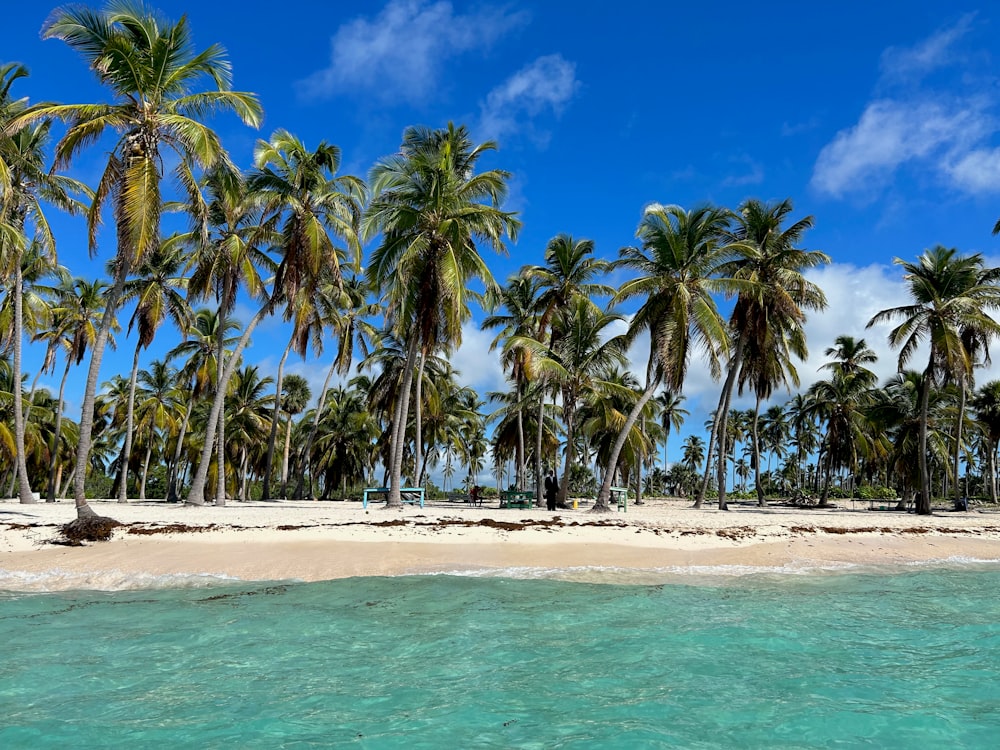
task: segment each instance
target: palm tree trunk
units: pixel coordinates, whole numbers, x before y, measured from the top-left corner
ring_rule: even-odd
[[[67,352],[67,360],[59,390],[50,457],[49,478],[47,490],[47,502],[55,502],[57,480],[56,476],[57,468],[60,462],[61,426],[63,407],[63,399],[65,386],[72,363],[72,359]]]
[[[139,491],[139,501],[146,501],[146,485],[148,474],[148,469],[152,453],[152,441],[150,441],[150,445],[147,446],[142,468]]]
[[[90,454],[96,392],[103,352],[109,336],[112,323],[115,318],[123,287],[129,271],[129,264],[125,257],[119,257],[116,262],[115,283],[105,300],[105,308],[100,327],[92,351],[81,414],[74,480],[74,498],[78,518],[89,518],[98,516],[87,503],[85,492],[87,470]]]
[[[217,418],[216,457],[217,477],[215,506],[225,506],[226,498],[225,461],[225,393],[228,385],[228,381],[223,385],[223,378],[225,370],[225,348],[224,350],[226,323],[228,312],[225,305],[220,305],[219,314],[219,338],[217,346],[217,376],[216,381],[217,399],[221,393],[222,407]],[[234,355],[233,362],[238,361]]]
[[[989,455],[988,459],[989,485],[991,501],[995,506],[998,502],[997,473],[997,464],[996,460],[997,450],[997,446],[993,441],[989,441]]]
[[[760,468],[761,462],[759,436],[758,431],[760,396],[757,394],[755,405],[752,427],[752,434],[754,457],[755,482],[758,499],[758,506],[763,508],[766,504],[763,488],[761,481],[761,473]]]
[[[189,396],[184,418],[178,435],[174,453],[174,457],[168,481],[167,502],[174,502],[177,498],[177,486],[183,452],[183,448],[190,417],[193,410],[194,402],[193,396]]]
[[[126,419],[126,431],[124,444],[121,455],[121,483],[119,487],[118,503],[128,503],[127,490],[128,466],[131,454],[133,435],[134,403],[141,343],[137,343],[134,354],[130,380]]]
[[[206,426],[206,433],[199,464],[191,485],[186,503],[190,505],[205,505],[204,493],[215,437],[215,430],[223,411],[225,391],[234,373],[242,353],[248,343],[253,332],[259,323],[269,312],[269,306],[263,305],[251,320],[240,339],[226,366],[225,371],[213,400],[212,408]]]
[[[573,408],[567,407],[568,401],[564,396],[563,410],[566,435],[566,443],[563,474],[557,498],[557,505],[566,506],[569,493],[569,481],[574,463],[575,453],[573,441],[575,436],[575,414]],[[597,502],[590,512],[601,512]],[[605,512],[607,509],[607,503],[605,503]]]
[[[918,427],[918,465],[920,477],[920,490],[916,510],[918,515],[931,515],[930,486],[930,481],[927,458],[927,444],[929,397],[934,367],[934,355],[932,351],[922,380],[920,398],[920,413]]]
[[[630,411],[623,428],[619,433],[613,446],[609,458],[608,467],[599,490],[597,499],[591,512],[609,512],[610,489],[612,485],[612,477],[628,435],[648,401],[652,398],[658,383],[654,375],[654,361],[651,353],[647,366],[645,390],[640,398]]]
[[[21,381],[22,375],[23,295],[23,275],[19,258],[15,258],[14,305],[15,309],[13,352],[13,394],[16,462],[15,470],[18,483],[18,493],[21,504],[31,504],[37,502],[32,492],[26,466],[25,435],[25,426],[26,418],[23,411]]]
[[[273,460],[278,426],[281,410],[281,398],[283,382],[283,370],[294,341],[294,331],[293,336],[289,341],[280,359],[277,372],[275,404],[272,413],[272,417],[265,462],[262,495],[262,500],[267,501],[271,500],[270,488],[273,466]]]
[[[742,362],[745,340],[742,334],[738,337],[736,350],[733,355],[720,398],[719,405],[714,418],[709,444],[705,475],[694,507],[701,508],[706,493],[711,473],[711,464],[712,448],[715,443],[723,444],[732,390],[734,386],[737,373]],[[719,487],[719,510],[728,510],[725,500],[725,471],[726,451],[719,450],[716,476]]]
[[[967,382],[964,375],[961,380],[960,391],[960,404],[957,418],[953,464],[955,488],[954,496],[955,498],[955,507],[959,507],[961,501],[962,491],[961,484],[959,480],[960,458],[962,450],[963,430],[967,398]]]
[[[536,436],[535,467],[536,499],[536,506],[540,507],[542,503],[543,481],[542,477],[543,471],[543,462],[542,453],[545,398],[544,380],[539,385],[539,404],[537,417]]]
[[[406,431],[405,427],[408,414],[409,395],[418,352],[417,337],[414,333],[409,344],[401,382],[396,411],[396,419],[393,426],[393,447],[391,451],[391,469],[389,479],[389,490],[386,508],[401,508],[402,504],[400,491],[401,487],[402,465],[404,451],[403,447]]]
[[[287,499],[287,486],[291,436],[292,426],[292,415],[289,413],[287,418],[284,441],[281,474],[281,496]]]
[[[422,417],[422,382],[426,359],[426,352],[421,351],[419,355],[418,371],[416,380],[414,404],[415,410],[415,438],[414,465],[416,473],[415,486],[421,486],[422,482],[423,468]]]
[[[242,448],[241,453],[239,487],[237,499],[245,503],[248,499],[247,492],[249,474],[248,467],[249,454],[246,448]]]
[[[519,491],[523,491],[525,482],[525,442],[523,418],[521,403],[521,398],[524,385],[518,384],[516,392],[518,400],[516,415],[517,443],[516,448],[517,473],[516,480],[516,486]]]

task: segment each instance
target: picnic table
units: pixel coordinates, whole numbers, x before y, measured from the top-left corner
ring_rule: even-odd
[[[401,498],[403,503],[414,505],[419,503],[420,507],[424,508],[425,491],[423,487],[404,487],[400,489]],[[366,509],[371,495],[385,495],[384,499],[388,501],[389,488],[385,487],[367,488],[363,490],[363,507]]]
[[[500,508],[530,508],[534,506],[535,498],[535,492],[529,491],[508,490],[501,493],[500,498]]]

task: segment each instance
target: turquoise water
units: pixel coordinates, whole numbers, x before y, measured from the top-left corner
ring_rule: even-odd
[[[322,583],[248,584],[129,591],[0,594],[0,748],[105,748],[320,747],[405,748],[997,747],[1000,733],[1000,570],[970,566],[960,570],[937,568],[907,572],[715,577],[657,585],[618,585],[450,576],[353,579]]]

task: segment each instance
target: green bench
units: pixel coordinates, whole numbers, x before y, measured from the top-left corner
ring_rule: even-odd
[[[509,490],[501,493],[500,498],[500,508],[522,508],[526,509],[534,506],[535,498],[535,493],[531,491],[525,491]]]

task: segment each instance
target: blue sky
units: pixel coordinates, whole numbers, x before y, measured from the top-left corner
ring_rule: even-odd
[[[535,2],[482,3],[409,0],[339,4],[290,0],[282,4],[222,1],[196,4],[163,1],[155,4],[170,19],[187,13],[199,49],[217,41],[229,51],[236,89],[257,92],[267,113],[261,131],[246,130],[232,117],[213,122],[238,164],[249,166],[254,141],[284,127],[313,147],[322,139],[342,147],[344,172],[365,176],[375,160],[396,150],[404,126],[466,123],[477,140],[496,139],[501,149],[487,163],[513,172],[508,208],[518,211],[525,227],[509,256],[487,258],[498,281],[527,263],[540,263],[546,242],[560,231],[595,241],[598,255],[611,259],[631,241],[642,210],[651,201],[692,207],[707,202],[734,207],[746,198],[793,199],[797,216],[814,215],[816,224],[804,244],[827,252],[835,262],[812,275],[828,294],[830,308],[809,320],[810,359],[798,368],[804,386],[818,378],[824,350],[839,333],[862,336],[881,354],[880,376],[895,371],[895,356],[885,347],[885,329],[863,330],[872,313],[906,300],[894,258],[912,259],[937,243],[998,259],[1000,242],[989,233],[1000,214],[1000,88],[998,84],[996,7],[923,2],[763,3],[748,9],[747,3],[625,3]],[[106,100],[106,94],[68,46],[38,37],[50,5],[31,1],[5,9],[4,60],[26,63],[33,75],[15,91],[32,99],[70,103]],[[502,387],[502,374],[488,349],[489,338],[472,324],[452,361],[481,392]],[[104,231],[98,259],[88,261],[82,221],[57,219],[60,258],[76,275],[97,276],[114,250],[112,231]],[[720,388],[695,361],[686,390],[692,415],[682,433],[699,432]],[[245,359],[273,375],[286,336],[279,323],[263,325]],[[134,340],[121,336],[118,351],[107,354],[101,379],[129,369]],[[107,150],[99,146],[80,156],[72,174],[94,184]],[[330,356],[290,365],[318,388]],[[84,376],[81,371],[68,396],[75,410]],[[41,351],[28,353],[28,368],[37,365]],[[174,332],[162,332],[164,347],[176,340]],[[672,438],[672,461],[682,440]]]

